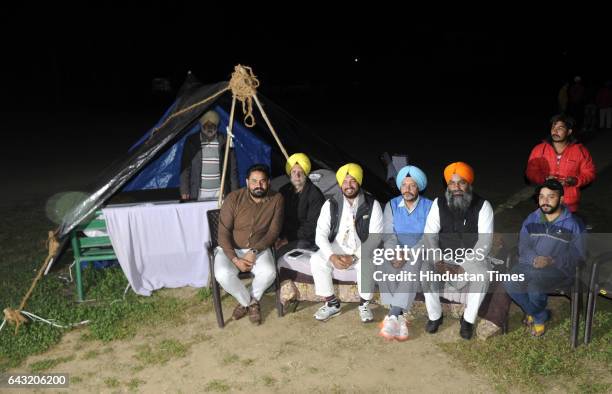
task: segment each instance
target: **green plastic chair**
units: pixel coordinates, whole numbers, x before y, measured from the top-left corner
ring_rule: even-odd
[[[96,261],[113,260],[117,259],[116,255],[114,251],[109,236],[88,237],[83,232],[87,230],[93,230],[106,231],[106,223],[104,219],[94,219],[87,223],[76,227],[71,234],[71,242],[75,264],[76,279],[77,301],[82,302],[84,298],[81,262],[86,262],[90,263]],[[94,217],[98,217],[102,211],[97,211]]]

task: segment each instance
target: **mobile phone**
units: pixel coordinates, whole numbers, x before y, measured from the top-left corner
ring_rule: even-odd
[[[293,259],[295,259],[304,254],[303,252],[299,251],[293,251],[286,256]]]

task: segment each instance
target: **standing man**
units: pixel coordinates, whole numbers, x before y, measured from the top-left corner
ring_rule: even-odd
[[[494,213],[490,203],[473,192],[474,170],[465,162],[456,162],[447,166],[444,171],[444,177],[447,183],[447,189],[444,195],[434,200],[425,225],[424,234],[426,247],[432,250],[453,251],[453,256],[463,256],[467,248],[480,252],[479,256],[467,257],[460,262],[451,259],[434,262],[435,270],[439,273],[463,274],[474,275],[482,280],[464,281],[451,281],[452,286],[458,290],[467,285],[468,289],[466,307],[461,321],[460,336],[465,339],[471,339],[478,312],[489,286],[488,277],[489,263],[486,257],[491,250],[494,225]],[[429,319],[426,325],[426,332],[434,334],[443,322],[442,310],[436,282],[425,284],[424,295]]]
[[[181,200],[191,200],[218,199],[220,191],[226,140],[226,136],[218,134],[218,127],[220,120],[218,113],[212,110],[207,112],[201,117],[199,122],[201,129],[200,133],[190,135],[186,140],[184,145],[181,163],[180,184]],[[233,149],[230,149],[226,179],[223,194],[225,195],[238,188],[238,180],[236,158]]]
[[[545,332],[545,323],[550,317],[550,311],[546,309],[548,297],[547,293],[557,288],[571,284],[574,278],[576,265],[585,258],[584,248],[582,238],[582,224],[563,206],[564,196],[564,187],[556,179],[548,179],[536,189],[539,208],[530,214],[523,223],[520,234],[519,251],[519,263],[512,268],[512,273],[523,276],[523,280],[505,282],[505,286],[511,298],[521,307],[525,314],[524,324],[530,327],[532,336],[542,336]]]
[[[259,302],[265,291],[276,279],[276,263],[270,249],[278,238],[282,227],[284,207],[283,198],[280,194],[270,190],[269,171],[266,165],[256,164],[249,168],[247,175],[247,186],[229,194],[221,207],[218,238],[219,246],[216,251],[214,263],[215,277],[221,286],[239,302],[233,313],[233,317],[236,321],[248,314],[252,323],[261,324],[261,318]],[[239,272],[251,272],[254,276],[250,293],[238,276]]]
[[[534,147],[531,152],[527,163],[526,176],[533,184],[541,184],[548,179],[557,179],[564,187],[564,203],[573,214],[578,210],[580,198],[580,189],[595,180],[596,169],[590,154],[586,147],[576,142],[573,134],[574,122],[572,118],[566,115],[560,114],[551,118],[551,129],[549,138]]]
[[[319,249],[310,259],[311,269],[317,295],[325,299],[324,305],[318,309],[314,316],[316,320],[326,321],[340,314],[341,306],[334,293],[332,274],[334,268],[344,270],[353,267],[357,275],[357,284],[361,299],[358,310],[361,321],[365,323],[373,320],[373,315],[370,309],[369,302],[372,298],[371,292],[365,290],[361,270],[367,268],[362,265],[362,256],[367,259],[367,252],[362,250],[362,246],[371,237],[370,244],[383,230],[383,214],[379,203],[371,195],[364,193],[361,189],[363,178],[363,170],[358,164],[350,163],[341,167],[336,174],[337,181],[342,193],[329,199],[324,203],[317,222],[316,237],[316,243]]]
[[[276,244],[279,257],[291,250],[296,248],[305,249],[311,249],[316,248],[315,239],[317,221],[325,198],[320,190],[308,178],[311,168],[311,163],[308,157],[302,153],[296,153],[289,157],[286,164],[286,173],[290,178],[290,182],[282,187],[279,192],[284,196],[285,208],[283,228],[279,239]]]
[[[612,80],[608,80],[602,88],[598,91],[596,99],[596,104],[599,110],[599,128],[601,129],[612,130]]]

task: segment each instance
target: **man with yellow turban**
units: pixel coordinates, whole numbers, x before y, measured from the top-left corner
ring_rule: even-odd
[[[311,249],[316,248],[315,241],[316,224],[325,198],[320,190],[310,180],[308,176],[311,170],[311,163],[308,157],[303,153],[294,153],[287,161],[285,168],[290,179],[289,183],[280,188],[280,193],[284,196],[285,206],[284,221],[281,233],[276,245],[278,251],[277,255],[281,256],[294,249]]]
[[[362,191],[363,171],[359,164],[350,163],[341,167],[337,172],[336,177],[341,192],[329,199],[323,205],[317,223],[315,240],[319,250],[311,256],[310,263],[316,294],[324,298],[326,303],[314,314],[315,320],[326,321],[340,314],[341,310],[340,302],[334,294],[332,275],[334,269],[343,270],[352,269],[356,271],[358,289],[360,294],[359,316],[362,322],[368,322],[373,320],[373,315],[370,309],[369,302],[372,298],[372,293],[366,290],[361,278],[362,262],[362,245],[377,239],[383,231],[383,218],[381,206],[372,196]]]
[[[473,192],[474,172],[471,166],[463,162],[455,162],[448,165],[443,172],[447,185],[446,193],[434,200],[425,225],[425,246],[430,250],[437,250],[443,253],[431,253],[438,261],[430,261],[422,266],[435,271],[421,272],[421,277],[426,273],[446,274],[450,277],[449,284],[454,290],[463,292],[462,288],[468,285],[466,307],[461,321],[460,336],[465,339],[471,339],[479,308],[489,288],[488,273],[491,267],[487,256],[491,249],[494,221],[494,214],[491,204]],[[426,325],[426,331],[432,334],[437,331],[443,320],[437,281],[424,281],[424,293],[429,320]],[[440,255],[445,256],[439,260]]]

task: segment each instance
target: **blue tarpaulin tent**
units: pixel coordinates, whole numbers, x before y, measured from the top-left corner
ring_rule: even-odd
[[[128,182],[122,190],[129,191],[153,189],[178,188],[181,165],[181,158],[185,140],[189,135],[200,132],[200,123],[196,123],[175,143],[153,160]],[[240,186],[245,186],[246,172],[249,167],[256,163],[263,163],[271,167],[271,147],[252,133],[235,119],[233,130],[234,138],[234,149],[236,156],[239,180]],[[229,123],[229,114],[218,105],[213,108],[220,116],[219,133],[225,134]],[[161,124],[173,110],[176,104],[173,104],[155,126],[130,148],[130,152],[145,142],[154,128]]]

